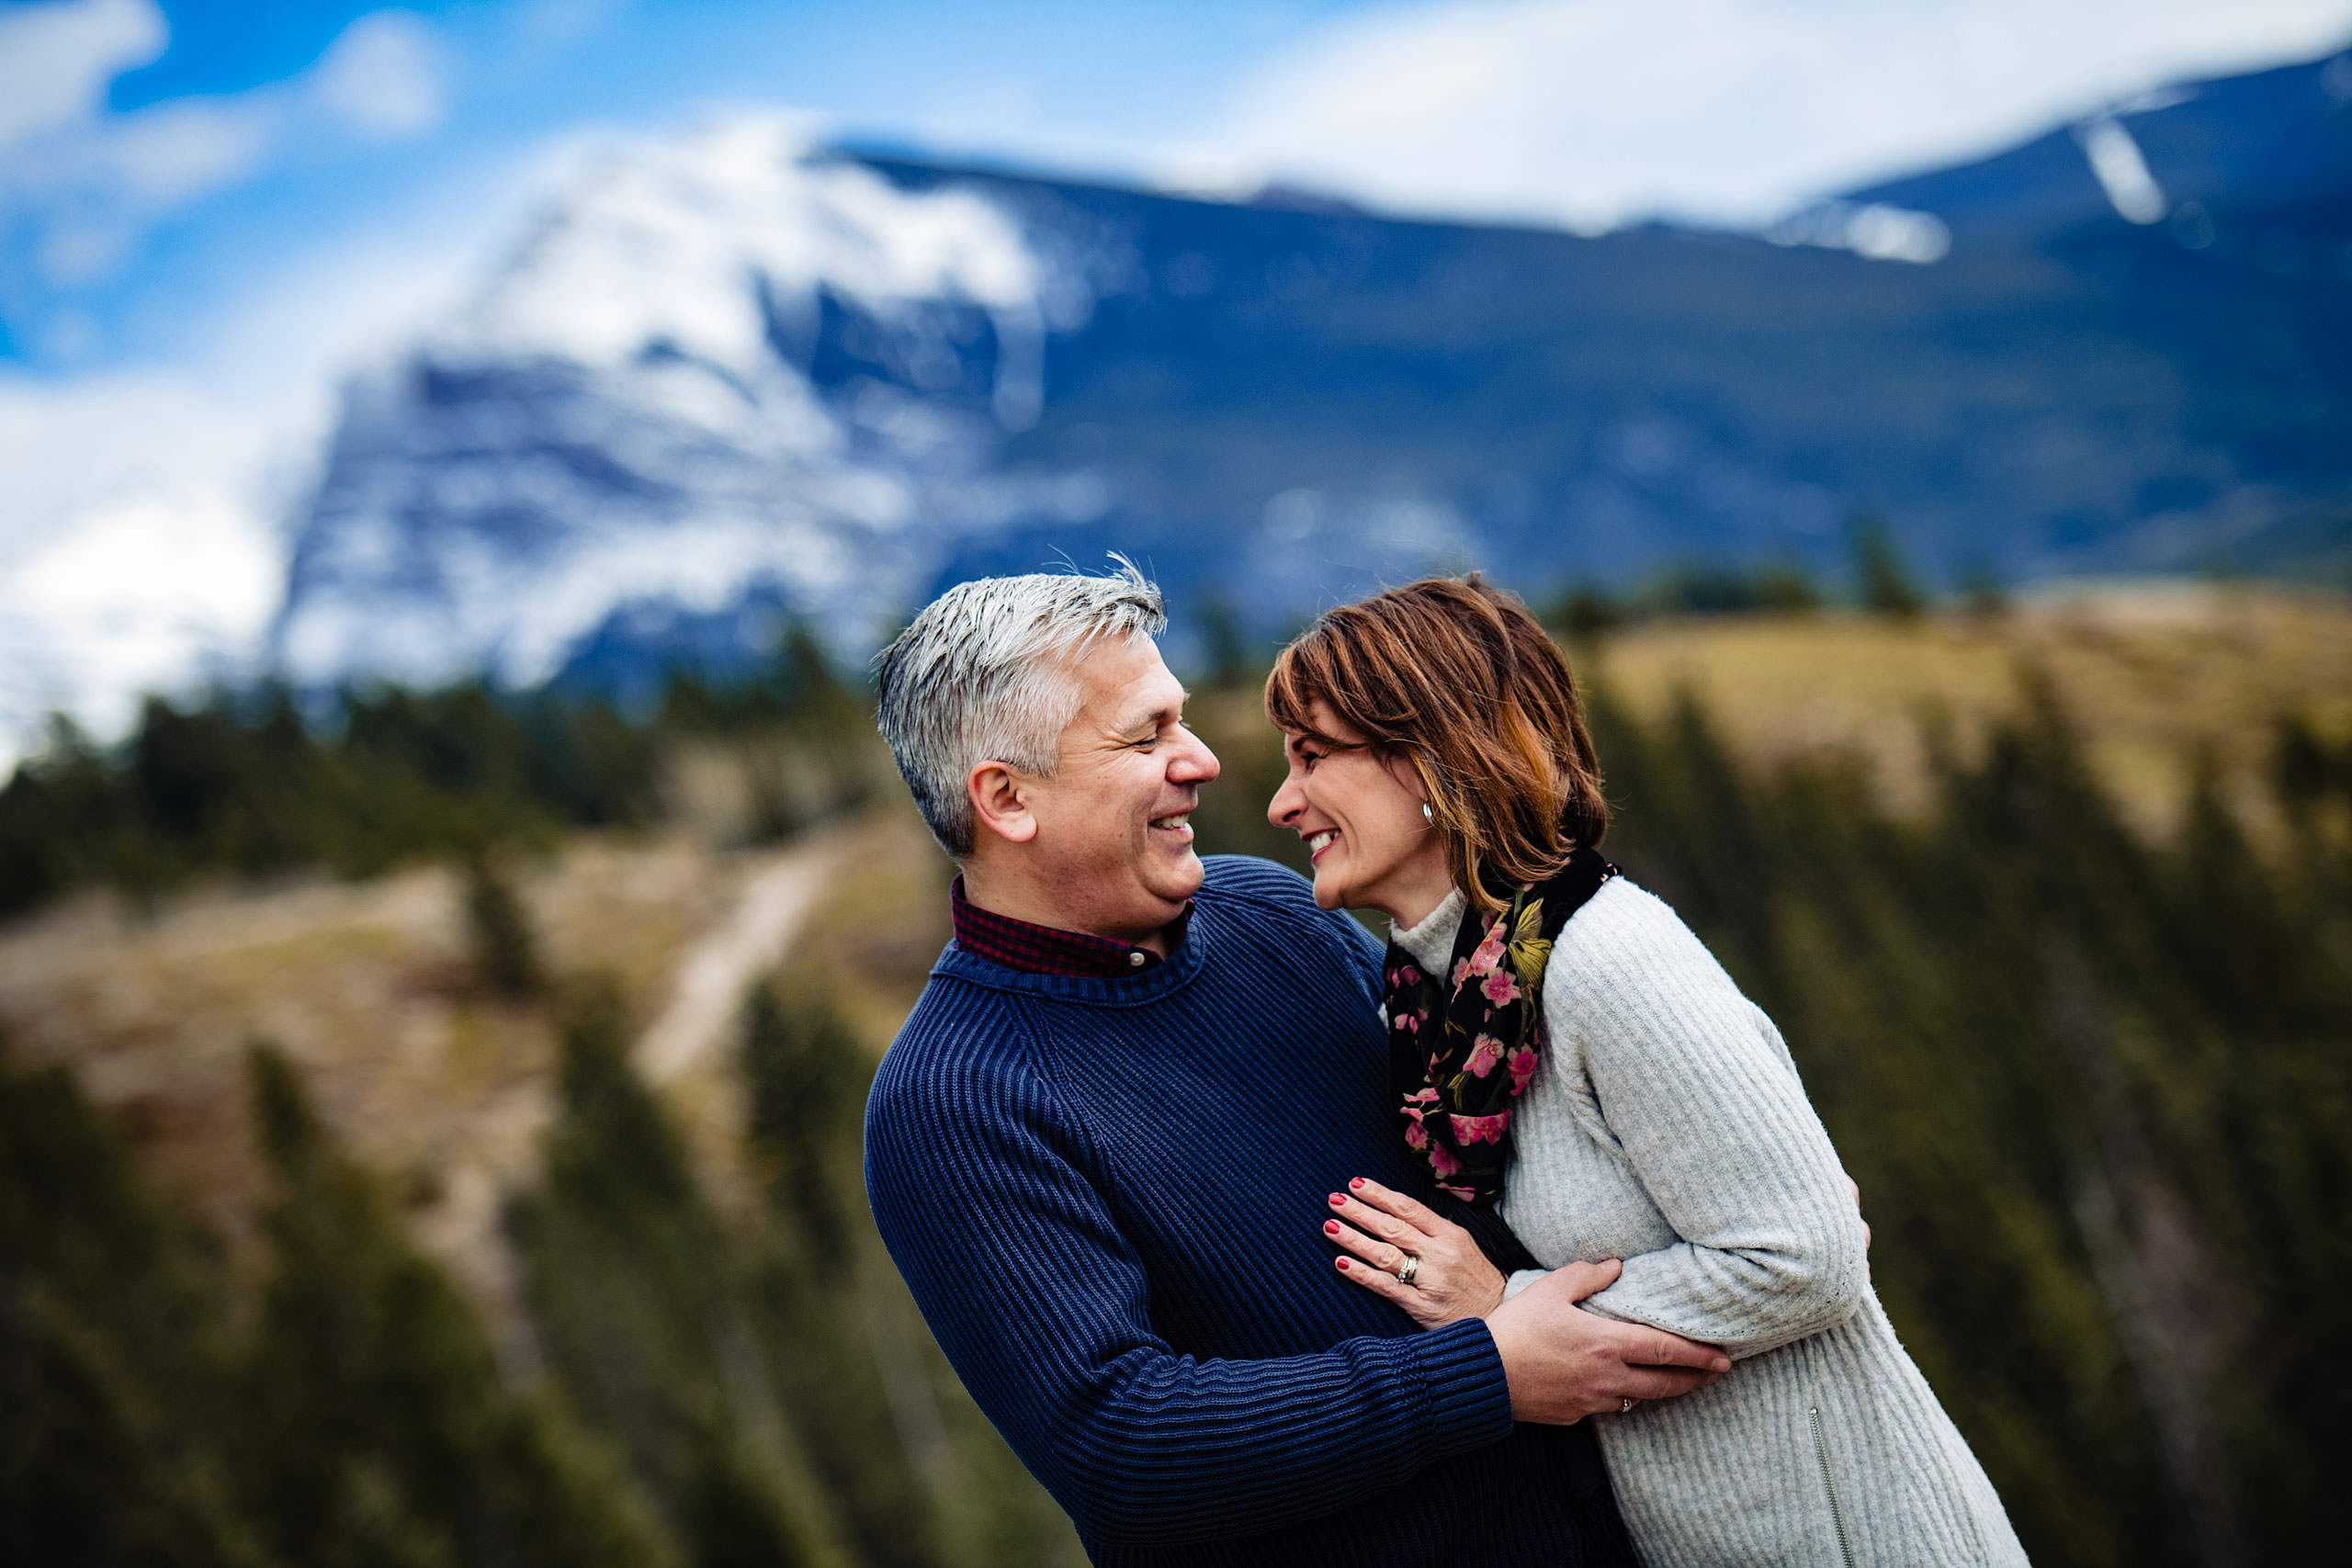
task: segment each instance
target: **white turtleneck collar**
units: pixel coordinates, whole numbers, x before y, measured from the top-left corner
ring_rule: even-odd
[[[1418,961],[1426,971],[1436,973],[1449,953],[1467,901],[1464,894],[1457,888],[1450,890],[1445,899],[1419,922],[1408,928],[1392,927],[1392,940]]]

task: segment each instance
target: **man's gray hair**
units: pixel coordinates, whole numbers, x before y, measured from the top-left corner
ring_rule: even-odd
[[[972,853],[976,835],[967,783],[972,767],[989,759],[1035,776],[1051,776],[1058,768],[1060,733],[1076,715],[1082,697],[1073,667],[1090,647],[1108,637],[1131,641],[1157,637],[1167,626],[1162,592],[1125,557],[1114,554],[1120,570],[1107,575],[1037,574],[967,581],[933,601],[876,660],[880,729],[922,814],[944,850],[959,861]]]

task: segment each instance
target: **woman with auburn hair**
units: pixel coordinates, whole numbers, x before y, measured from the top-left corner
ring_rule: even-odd
[[[1417,582],[1328,613],[1281,654],[1265,689],[1268,717],[1284,733],[1289,772],[1267,814],[1307,842],[1317,904],[1381,910],[1395,928],[1384,970],[1399,1132],[1452,1198],[1500,1214],[1545,1268],[1623,1258],[1622,1272],[1583,1308],[1721,1347],[1736,1364],[1718,1382],[1671,1401],[1624,1403],[1593,1419],[1629,1533],[1649,1568],[1779,1564],[2018,1564],[2026,1560],[1996,1494],[1893,1331],[1867,1279],[1867,1237],[1847,1178],[1779,1033],[1668,906],[1622,875],[1597,852],[1609,819],[1598,764],[1569,666],[1525,606],[1476,577]],[[1396,1303],[1427,1328],[1487,1313],[1537,1275],[1502,1276],[1459,1227],[1407,1195],[1355,1179],[1323,1224],[1346,1278]]]

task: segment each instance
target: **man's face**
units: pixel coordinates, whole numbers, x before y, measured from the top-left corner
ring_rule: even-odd
[[[1172,922],[1204,880],[1190,820],[1200,785],[1216,778],[1220,765],[1212,751],[1181,723],[1186,694],[1148,639],[1099,644],[1074,671],[1083,694],[1080,709],[1061,733],[1058,773],[1051,779],[1029,780],[1023,793],[1039,825],[1033,851],[1068,928],[1136,943]]]

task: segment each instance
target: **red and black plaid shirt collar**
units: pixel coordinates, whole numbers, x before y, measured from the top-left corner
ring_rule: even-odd
[[[986,910],[967,901],[960,874],[952,885],[951,902],[956,942],[973,955],[1012,969],[1033,974],[1103,978],[1119,978],[1148,973],[1165,961],[1159,953],[1124,942],[1040,925]],[[1171,929],[1170,951],[1182,946],[1193,906],[1189,899]]]

